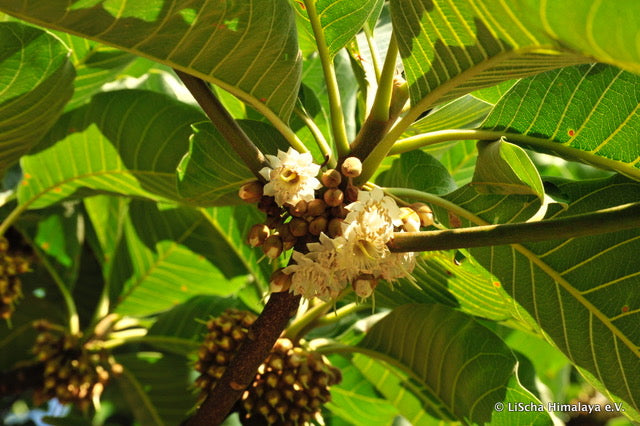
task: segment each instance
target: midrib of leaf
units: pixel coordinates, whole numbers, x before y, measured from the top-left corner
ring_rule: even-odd
[[[150,400],[148,396],[144,391],[140,383],[130,371],[126,368],[124,368],[122,373],[126,378],[128,382],[128,385],[132,385],[140,401],[145,405],[146,411],[153,419],[156,425],[164,425],[164,423],[160,417],[154,406]]]
[[[12,12],[12,15],[25,21],[31,22],[46,28],[71,34],[83,38],[95,41],[134,54],[179,70],[204,80],[209,81],[232,94],[255,109],[263,115],[286,137],[296,137],[292,133],[287,124],[262,102],[249,94],[212,76],[173,62],[169,59],[163,59],[157,58],[136,49],[135,46],[131,48],[124,47],[108,41],[97,38],[97,36],[88,36],[67,28],[62,27],[52,22],[46,22],[28,15]],[[283,83],[287,80],[283,77]]]

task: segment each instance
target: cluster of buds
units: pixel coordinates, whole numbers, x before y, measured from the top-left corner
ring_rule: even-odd
[[[112,376],[122,373],[122,366],[104,351],[95,352],[88,350],[81,335],[72,335],[44,321],[38,321],[35,326],[40,332],[32,350],[38,361],[44,363],[44,378],[42,387],[36,390],[34,394],[34,402],[38,405],[55,397],[63,404],[74,404],[84,410],[92,403],[97,404],[104,388]]]
[[[9,243],[4,237],[0,237],[0,318],[9,319],[15,310],[15,305],[17,301],[22,295],[22,286],[21,281],[18,275],[25,273],[29,271],[29,263],[22,255],[9,255]]]
[[[330,399],[329,387],[340,382],[341,375],[339,370],[331,366],[323,356],[294,345],[289,339],[279,338],[269,356],[259,368],[258,373],[249,387],[241,396],[241,422],[251,424],[255,421],[272,425],[296,425],[307,424],[320,413],[322,405]],[[248,327],[256,317],[252,314],[235,310],[228,310],[219,317],[207,321],[208,333],[198,353],[196,368],[201,374],[196,380],[196,386],[202,390],[201,396],[202,400],[206,395],[218,382],[238,347],[246,337]]]
[[[277,157],[268,155],[271,166],[260,171],[267,181],[264,185],[257,181],[246,184],[238,191],[241,199],[258,204],[258,208],[267,215],[264,223],[254,225],[250,230],[247,240],[252,247],[261,247],[266,257],[274,259],[291,248],[297,248],[293,253],[294,264],[275,272],[271,279],[271,290],[275,292],[288,290],[308,298],[318,297],[324,300],[334,299],[349,283],[359,297],[370,297],[380,278],[389,281],[410,276],[415,260],[415,253],[391,253],[386,245],[393,237],[393,232],[414,232],[433,223],[433,216],[428,205],[418,203],[405,207],[398,207],[395,201],[378,190],[364,191],[354,185],[352,180],[361,175],[362,165],[359,159],[350,156],[342,164],[340,170],[328,169],[321,173],[319,165],[314,164],[310,154],[289,149],[287,153],[279,152]]]

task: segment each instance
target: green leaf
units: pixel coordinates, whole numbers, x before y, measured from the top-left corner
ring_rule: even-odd
[[[119,252],[120,256],[113,268],[121,268],[117,275],[122,278],[119,284],[111,287],[112,295],[117,297],[116,313],[143,316],[162,311],[184,301],[197,294],[210,294],[227,295],[237,291],[244,283],[245,279],[242,275],[232,281],[231,277],[246,273],[241,262],[218,231],[198,212],[188,208],[165,207],[143,201],[131,201],[129,208],[129,217],[124,229],[127,253]],[[127,270],[130,262],[131,270]]]
[[[594,64],[567,68],[539,75],[519,82],[503,97],[483,124],[481,128],[504,131],[508,140],[536,150],[588,163],[598,167],[617,171],[635,179],[640,179],[640,146],[636,142],[636,136],[640,127],[640,89],[640,77],[608,65]],[[528,100],[523,104],[522,99]]]
[[[609,63],[636,73],[640,72],[640,53],[636,47],[636,39],[640,6],[636,1],[613,2],[602,1],[592,2],[576,2],[572,0],[559,0],[551,2],[542,2],[538,0],[515,0],[515,4],[521,11],[520,15],[523,20],[523,24],[532,31],[538,31],[546,33],[551,38],[559,41],[565,46],[595,57],[600,61]]]
[[[118,0],[98,1],[77,1],[70,5],[66,0],[52,0],[44,4],[36,0],[29,0],[18,5],[12,0],[1,0],[0,10],[24,20],[54,29],[72,33],[146,57],[205,79],[229,91],[263,112],[274,114],[286,122],[293,107],[298,89],[301,65],[297,47],[294,14],[287,0],[255,0],[235,3],[180,0],[156,0],[143,3]]]
[[[59,117],[66,102],[71,98],[75,73],[69,58],[68,49],[56,38],[41,30],[15,22],[0,22],[0,175],[38,142]]]
[[[42,208],[69,197],[76,197],[99,192],[142,197],[154,200],[179,200],[181,196],[177,193],[175,169],[188,148],[188,139],[192,132],[191,123],[203,120],[204,116],[197,108],[178,102],[167,96],[152,92],[126,90],[97,94],[90,105],[65,114],[38,147],[38,151],[24,157],[21,161],[24,177],[18,190],[18,199],[21,204],[28,204],[30,208]]]
[[[506,291],[530,316],[559,349],[577,366],[588,371],[614,396],[624,400],[629,415],[637,416],[640,398],[640,332],[637,326],[640,304],[637,290],[640,276],[636,253],[640,250],[640,230],[627,230],[602,235],[517,245],[471,249],[471,255],[500,280]],[[566,209],[550,208],[545,218],[564,217],[637,201],[640,197],[640,184],[615,175],[609,179],[588,181],[577,183],[558,181],[553,182],[569,203]],[[473,190],[463,189],[451,195],[456,203],[478,214],[480,218],[492,223],[496,217],[502,222],[522,221],[527,215],[522,215],[522,201],[515,197],[479,196]]]
[[[446,168],[458,186],[464,185],[470,182],[472,179],[477,159],[476,143],[472,141],[459,141],[451,146],[440,156],[439,160]]]
[[[541,178],[535,166],[524,150],[516,145],[510,144],[502,139],[497,141],[490,142],[482,141],[478,142],[478,149],[479,153],[472,184],[479,193],[510,194],[533,194],[544,200],[545,193]]]
[[[497,422],[499,415],[494,415],[495,402],[536,402],[536,398],[519,384],[515,375],[516,359],[510,350],[497,336],[468,316],[441,305],[413,305],[400,306],[373,326],[359,346],[367,350],[366,354],[385,361],[396,368],[382,372],[373,361],[356,363],[366,377],[370,379],[387,398],[395,403],[402,415],[413,424],[427,424],[429,417],[475,423]],[[523,413],[519,420],[524,424],[549,424],[549,415],[544,413]]]
[[[430,113],[423,118],[415,122],[408,127],[403,136],[410,136],[447,129],[462,129],[475,128],[484,120],[491,110],[493,105],[470,95],[466,95],[461,97],[436,108]]]
[[[391,168],[380,174],[376,180],[377,185],[389,187],[400,187],[416,189],[421,191],[439,194],[444,194],[452,191],[456,188],[456,184],[442,164],[430,155],[421,151],[411,151],[400,155],[399,158],[393,161]]]
[[[390,4],[393,23],[410,90],[411,104],[423,110],[436,100],[440,102],[456,98],[463,94],[508,80],[542,72],[559,67],[594,61],[583,54],[562,49],[561,42],[523,24],[526,13],[515,5],[495,0],[486,1],[481,4],[470,2],[454,2],[443,0],[392,0]]]
[[[152,352],[142,352],[135,354],[126,354],[118,355],[116,360],[124,366],[124,373],[115,379],[122,393],[137,421],[143,425],[176,425],[181,423],[196,401],[195,395],[188,391],[191,384],[189,379],[190,369],[186,358],[174,355],[169,355]]]
[[[325,42],[329,52],[332,57],[349,42],[358,33],[375,9],[379,9],[380,0],[320,0],[315,2],[316,11],[320,21],[320,26],[324,34]],[[309,19],[305,11],[299,11],[306,21],[306,25],[310,26]]]
[[[393,419],[398,415],[398,410],[388,402],[381,398],[375,388],[358,370],[351,362],[344,358],[333,355],[330,359],[332,365],[340,369],[342,378],[341,384],[330,386],[331,400],[325,407],[334,415],[339,417],[352,425],[372,426],[376,425],[387,426],[393,423]]]
[[[58,31],[54,32],[71,50],[72,55],[70,59],[75,67],[77,75],[74,82],[75,89],[72,97],[65,107],[65,111],[69,111],[89,101],[92,96],[100,92],[103,85],[115,79],[121,71],[134,61],[135,56],[117,49],[79,37]]]
[[[190,140],[189,151],[184,157],[178,167],[178,191],[184,202],[198,206],[210,206],[234,204],[242,202],[238,196],[238,189],[244,184],[256,180],[255,176],[247,167],[233,150],[229,144],[210,122],[203,122],[193,126],[194,133]],[[275,155],[278,149],[286,152],[289,145],[279,132],[268,124],[256,121],[246,120],[239,120],[238,124],[252,141],[265,153]]]

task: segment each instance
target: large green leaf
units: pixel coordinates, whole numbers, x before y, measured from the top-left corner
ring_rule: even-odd
[[[320,0],[314,2],[321,29],[324,35],[325,43],[330,55],[333,56],[349,42],[360,30],[372,13],[380,8],[381,0]],[[298,14],[303,18],[305,27],[308,27],[307,32],[310,32],[311,26],[305,5],[301,0],[296,4]]]
[[[594,64],[567,68],[543,74],[523,80],[514,86],[499,102],[483,124],[482,129],[504,131],[510,141],[535,149],[617,171],[640,180],[640,146],[637,142],[637,135],[640,128],[640,77],[608,65]],[[518,140],[518,134],[526,135]],[[513,138],[509,139],[509,134],[514,134]]]
[[[637,290],[640,276],[636,253],[640,250],[640,230],[627,230],[602,235],[527,244],[471,249],[472,255],[500,280],[506,291],[519,305],[523,307],[557,347],[577,366],[586,370],[608,390],[612,399],[624,399],[628,414],[637,418],[640,398],[640,330],[637,326],[640,303],[640,295]],[[609,179],[577,183],[554,181],[555,186],[569,205],[567,209],[550,208],[546,218],[569,216],[640,200],[640,184],[615,175]],[[471,188],[464,188],[451,195],[451,199],[477,214],[483,221],[494,222],[497,218],[502,222],[526,220],[526,215],[522,215],[522,201],[516,197],[480,196]]]
[[[189,152],[182,160],[178,169],[178,190],[184,202],[194,205],[203,206],[209,206],[235,204],[242,202],[238,196],[238,191],[241,185],[256,179],[254,175],[231,148],[227,142],[210,122],[197,123],[193,128],[194,134],[190,139]],[[287,150],[288,144],[281,134],[268,124],[256,121],[246,120],[240,120],[239,125],[264,153],[275,155],[279,149],[283,151]]]
[[[111,288],[112,296],[117,298],[117,313],[142,316],[165,310],[198,294],[210,294],[227,295],[236,291],[244,284],[246,271],[236,253],[230,250],[227,242],[202,214],[192,209],[160,206],[152,203],[133,200],[129,207],[129,220],[125,223],[124,234],[127,251],[118,253],[119,258],[113,268],[120,268],[118,275],[122,280]]]
[[[390,168],[379,175],[376,179],[376,183],[382,186],[411,188],[432,193],[443,194],[453,191],[457,186],[444,166],[432,156],[422,151],[411,151],[401,155],[398,159],[394,160]]]
[[[405,131],[405,136],[410,136],[447,129],[457,129],[474,128],[483,121],[491,110],[493,105],[487,102],[470,95],[465,95],[434,109],[432,112],[414,123]]]
[[[640,5],[635,0],[578,2],[571,0],[556,0],[551,2],[536,0],[515,0],[514,2],[522,12],[518,15],[522,17],[524,25],[532,31],[540,31],[545,33],[553,39],[561,41],[563,45],[596,57],[600,61],[613,64],[636,73],[640,72],[640,52],[637,48],[636,40],[638,27],[640,23],[639,17]]]
[[[117,359],[124,367],[124,373],[115,380],[136,419],[140,424],[152,426],[167,425],[167,426],[180,424],[187,416],[188,412],[196,402],[195,394],[187,390],[191,384],[189,377],[190,369],[186,358],[174,355],[141,352],[136,354],[126,354],[118,355]]]
[[[22,155],[30,150],[48,130],[60,115],[65,104],[70,98],[73,92],[74,69],[69,59],[68,49],[53,36],[41,30],[15,22],[0,22],[0,175]]]
[[[52,0],[45,3],[35,0],[17,3],[13,0],[1,0],[0,10],[17,17],[43,26],[83,36],[154,60],[197,76],[221,86],[259,109],[270,111],[286,121],[292,109],[297,95],[301,69],[296,40],[294,13],[287,0],[261,0],[222,2],[199,0],[158,0],[141,3],[122,0],[78,0],[70,3],[66,0]]]
[[[89,101],[92,96],[100,91],[104,84],[115,79],[136,57],[131,54],[115,48],[109,47],[93,41],[61,32],[54,33],[69,46],[72,54],[70,58],[76,70],[77,75],[74,82],[75,89],[72,98],[64,109],[68,111]]]
[[[364,374],[400,409],[401,413],[414,424],[428,424],[430,417],[451,421],[458,420],[466,423],[505,422],[499,418],[506,414],[494,413],[495,402],[511,402],[540,403],[535,397],[517,382],[516,358],[507,346],[494,334],[466,315],[441,305],[420,305],[412,304],[398,307],[373,327],[359,346],[366,349],[369,356],[387,362],[395,368],[384,370],[379,368],[374,361],[356,363]],[[525,424],[551,424],[546,412],[516,413],[506,413],[512,421]]]
[[[490,0],[479,3],[473,2],[455,2],[444,0],[391,0],[392,19],[409,85],[412,105],[416,106],[428,95],[423,108],[437,100],[449,100],[471,91],[490,86],[506,80],[517,78],[564,66],[593,61],[581,54],[562,49],[560,43],[542,33],[523,25],[524,11],[515,5],[497,0]],[[584,3],[575,7],[583,7]]]
[[[176,200],[181,197],[177,194],[175,169],[188,148],[188,139],[192,132],[191,124],[205,118],[198,109],[157,93],[133,90],[97,94],[89,106],[78,109],[64,115],[36,151],[21,160],[24,178],[18,190],[18,199],[21,204],[28,204],[30,208],[42,208],[68,197],[86,195],[86,188],[96,191],[161,200]]]

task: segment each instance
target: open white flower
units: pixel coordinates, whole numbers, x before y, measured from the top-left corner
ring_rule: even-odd
[[[313,163],[313,159],[310,153],[300,153],[291,147],[286,153],[279,150],[277,156],[266,155],[271,167],[264,167],[260,172],[268,182],[264,187],[263,193],[270,196],[274,196],[277,204],[282,207],[286,204],[291,205],[296,205],[300,200],[310,201],[315,198],[315,190],[319,189],[322,185],[316,177],[320,171],[320,166]]]

